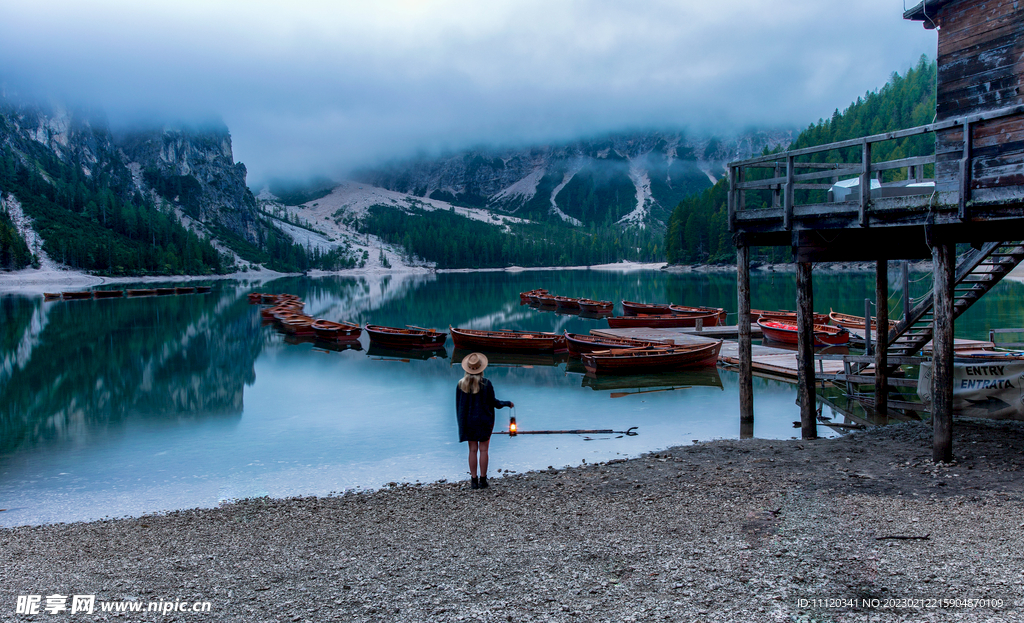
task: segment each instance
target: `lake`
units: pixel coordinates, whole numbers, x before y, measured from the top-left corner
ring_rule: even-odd
[[[358,349],[341,350],[289,339],[261,322],[257,306],[247,304],[248,292],[290,292],[302,297],[311,316],[376,324],[587,332],[607,322],[520,306],[518,292],[539,287],[563,295],[726,307],[735,323],[735,274],[670,274],[660,271],[561,270],[359,277],[285,278],[257,285],[216,280],[211,294],[45,303],[37,296],[0,296],[0,509],[0,526],[95,519],[216,505],[233,499],[257,496],[321,495],[376,488],[392,483],[467,479],[466,446],[457,442],[453,387],[462,374],[450,341],[442,356],[425,359],[370,348],[365,334]],[[554,357],[495,357],[487,371],[499,398],[514,401],[520,430],[637,429],[635,437],[616,434],[494,436],[491,448],[491,478],[503,470],[518,472],[626,457],[698,440],[739,437],[737,375],[723,368],[650,377],[588,378],[579,364]],[[1003,282],[957,322],[956,337],[986,339],[989,327],[1024,327],[1021,283]],[[755,378],[755,437],[789,439],[799,415],[792,384]],[[819,273],[815,274],[815,309],[863,315],[864,298],[873,297],[873,273]],[[752,278],[752,307],[793,309],[796,289],[793,274],[756,272]],[[930,289],[930,274],[913,275],[913,297]],[[499,410],[496,429],[507,429],[509,410]],[[894,315],[900,313],[899,291],[891,297]]]

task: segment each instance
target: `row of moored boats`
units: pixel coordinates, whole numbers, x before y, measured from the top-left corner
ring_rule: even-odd
[[[44,299],[49,301],[62,300],[78,300],[135,297],[178,295],[201,293],[210,293],[212,286],[182,286],[180,287],[169,287],[145,289],[132,289],[120,290],[110,289],[60,292],[56,293],[44,292]]]

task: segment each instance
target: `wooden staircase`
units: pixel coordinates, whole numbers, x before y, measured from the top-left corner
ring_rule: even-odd
[[[986,243],[979,249],[971,249],[957,265],[954,278],[954,300],[953,319],[958,317],[998,283],[1024,259],[1024,241]],[[905,320],[901,321],[889,334],[887,352],[890,357],[913,356],[932,340],[934,294],[928,294],[926,298],[913,307]],[[905,300],[910,300],[905,292]]]

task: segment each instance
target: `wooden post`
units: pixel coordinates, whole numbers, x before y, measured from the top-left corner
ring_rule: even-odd
[[[752,358],[751,335],[750,306],[750,275],[749,271],[750,247],[743,243],[737,246],[738,342],[740,415],[741,427],[747,424],[752,428],[754,419],[752,377]]]
[[[888,412],[887,397],[887,367],[888,325],[888,263],[886,259],[877,259],[876,264],[876,308],[875,385],[875,409],[881,416],[887,416]]]
[[[902,287],[903,309],[903,321],[906,322],[909,315],[909,310],[911,306],[911,300],[909,288],[909,262],[905,260],[901,263],[902,273]]]
[[[952,462],[952,428],[954,329],[953,314],[953,286],[955,267],[955,246],[951,243],[940,243],[932,248],[934,273],[933,280],[934,315],[933,320],[932,396],[933,440],[933,462]]]
[[[865,140],[862,147],[862,170],[860,178],[860,191],[859,224],[862,227],[868,227],[868,210],[871,194],[871,144]]]
[[[738,195],[739,191],[736,189],[737,181],[737,167],[730,166],[729,171],[729,177],[730,183],[729,188],[727,213],[728,211],[728,226],[730,232],[734,232],[736,224],[736,213],[738,206]]]
[[[872,354],[872,335],[870,317],[871,319],[871,303],[870,299],[864,299],[864,312],[865,316],[864,321],[865,325],[865,354],[868,355]]]
[[[808,262],[797,262],[797,269],[798,376],[798,398],[801,415],[801,430],[803,439],[817,439],[816,416],[816,401],[814,359],[814,330],[812,272],[812,264]]]
[[[962,158],[959,164],[960,181],[959,194],[959,206],[958,217],[962,220],[966,220],[970,217],[967,204],[971,197],[971,168],[972,148],[971,127],[969,121],[964,121],[962,126],[963,138],[963,147]]]
[[[793,189],[794,181],[793,177],[795,173],[794,168],[795,163],[793,155],[787,158],[786,180],[784,190],[783,203],[784,201],[783,225],[784,229],[788,231],[792,230],[793,209],[794,197]]]
[[[772,208],[778,208],[781,204],[780,189],[777,184],[776,186],[772,191]],[[780,170],[781,168],[779,160],[774,163],[774,173],[773,177],[778,178],[780,175]]]

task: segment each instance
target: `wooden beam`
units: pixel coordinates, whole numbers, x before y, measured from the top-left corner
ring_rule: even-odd
[[[750,314],[750,247],[742,243],[737,249],[738,343],[740,416],[741,426],[748,425],[752,428],[754,419],[753,396],[752,352]]]
[[[934,306],[933,329],[932,411],[933,425],[933,462],[951,462],[953,457],[952,448],[952,432],[954,328],[953,289],[955,265],[955,245],[951,243],[942,243],[933,247],[933,288]]]
[[[783,228],[788,231],[792,229],[794,197],[793,187],[794,181],[794,158],[791,156],[787,158],[786,178],[783,199],[784,204],[783,221]]]
[[[816,416],[816,393],[814,349],[812,263],[797,263],[797,293],[798,357],[798,399],[801,415],[801,431],[803,439],[817,439]]]
[[[875,404],[878,411],[884,415],[888,410],[887,398],[888,394],[887,381],[887,374],[888,364],[887,357],[889,317],[888,310],[888,260],[879,258],[876,262],[876,286],[875,290],[876,308],[876,334],[875,367]]]
[[[735,232],[736,226],[736,213],[738,201],[737,176],[737,166],[729,166],[729,178],[728,209],[728,227],[730,232]]]

